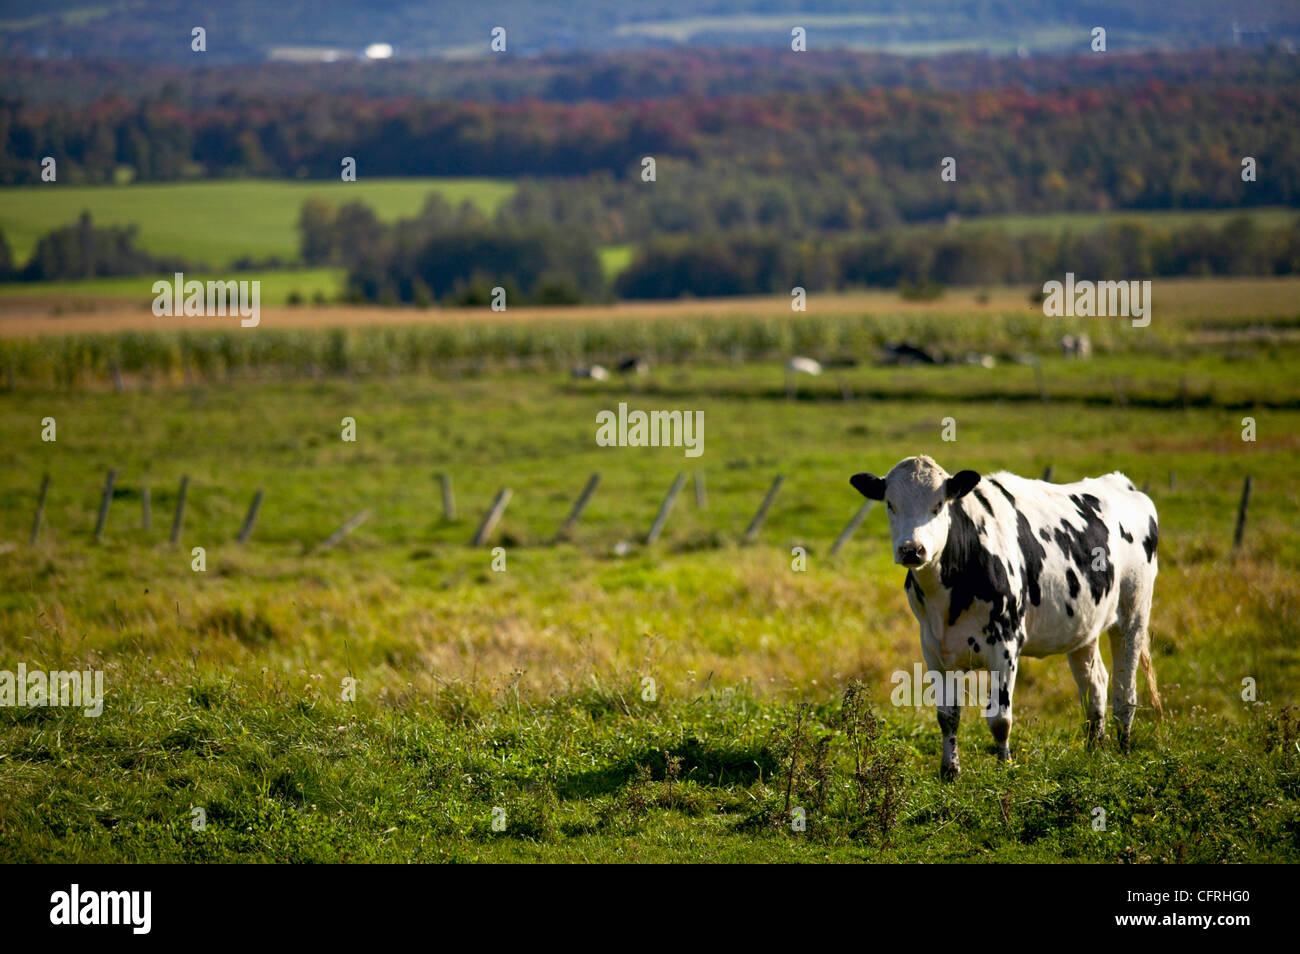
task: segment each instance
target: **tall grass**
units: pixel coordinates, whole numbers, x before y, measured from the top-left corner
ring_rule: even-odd
[[[269,328],[179,332],[127,332],[0,340],[0,370],[9,382],[68,387],[111,379],[114,364],[120,372],[153,380],[211,379],[248,372],[266,372],[292,377],[326,374],[372,375],[518,363],[554,368],[585,361],[614,361],[630,353],[646,354],[664,363],[697,359],[754,360],[805,354],[822,359],[872,356],[885,341],[909,340],[958,355],[969,350],[993,353],[1005,358],[1054,348],[1066,328],[1087,326],[1098,351],[1117,351],[1136,347],[1115,321],[1061,322],[1033,314],[955,314],[939,312],[893,315],[811,314],[788,316],[688,316],[680,318],[544,320],[522,322],[496,319],[432,323],[411,327],[376,327],[291,330]]]

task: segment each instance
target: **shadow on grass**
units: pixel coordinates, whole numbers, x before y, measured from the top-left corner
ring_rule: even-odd
[[[743,748],[714,747],[697,739],[689,739],[666,750],[646,748],[631,756],[602,768],[569,776],[556,785],[556,795],[562,799],[580,799],[613,793],[625,787],[636,775],[639,766],[648,771],[652,780],[663,781],[667,776],[668,758],[680,760],[676,777],[682,781],[693,781],[699,785],[715,786],[734,785],[749,786],[760,778],[771,778],[777,772],[777,763],[773,754],[767,747]]]

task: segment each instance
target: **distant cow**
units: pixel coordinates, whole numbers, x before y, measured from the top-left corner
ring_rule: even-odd
[[[895,562],[908,568],[904,586],[920,628],[923,657],[930,673],[988,668],[998,692],[985,713],[1001,759],[1008,760],[1014,686],[1020,657],[1066,653],[1084,705],[1090,743],[1103,740],[1107,678],[1098,637],[1109,628],[1115,681],[1112,703],[1120,747],[1127,751],[1137,698],[1136,669],[1140,662],[1158,715],[1161,704],[1148,650],[1148,622],[1157,566],[1158,519],[1152,501],[1119,472],[1070,484],[1052,484],[1001,472],[983,477],[968,469],[951,476],[927,456],[904,458],[883,479],[867,472],[853,475],[850,483],[867,498],[886,501]],[[960,773],[957,742],[960,707],[951,678],[938,680],[938,721],[943,737],[941,773],[950,778]]]
[[[603,381],[608,380],[609,376],[607,369],[597,363],[589,366],[580,366],[576,367],[571,370],[571,376],[575,378]]]

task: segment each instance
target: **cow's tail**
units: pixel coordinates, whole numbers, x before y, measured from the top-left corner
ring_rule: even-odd
[[[1158,720],[1163,720],[1163,707],[1149,650],[1149,645],[1145,644],[1141,647],[1140,658],[1140,664],[1145,676],[1152,704]]]

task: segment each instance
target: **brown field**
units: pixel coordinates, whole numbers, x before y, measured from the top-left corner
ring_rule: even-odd
[[[782,296],[640,302],[622,302],[565,307],[514,307],[502,316],[481,308],[417,309],[343,305],[317,306],[267,306],[262,308],[260,328],[299,329],[481,322],[486,318],[497,321],[526,322],[541,320],[642,319],[789,315],[789,298]],[[73,296],[64,299],[15,295],[0,298],[0,337],[9,337],[137,331],[219,329],[239,328],[237,319],[225,317],[183,319],[154,317],[146,299],[137,303]],[[1300,278],[1244,278],[1240,279],[1164,279],[1153,282],[1154,305],[1164,317],[1210,316],[1223,319],[1300,314]],[[998,313],[1034,310],[1025,287],[1002,287],[991,289],[965,288],[950,290],[937,301],[907,301],[891,290],[809,295],[808,312],[825,314]]]

